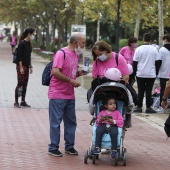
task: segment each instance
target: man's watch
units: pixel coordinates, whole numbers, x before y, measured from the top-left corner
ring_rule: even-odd
[[[162,98],[162,101],[167,101],[167,98],[165,99]]]

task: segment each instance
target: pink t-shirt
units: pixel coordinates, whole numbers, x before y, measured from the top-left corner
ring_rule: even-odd
[[[105,111],[107,110],[103,110],[98,114],[97,118],[96,123],[99,127],[100,123],[99,122],[101,116],[112,116],[113,120],[115,120],[117,126],[119,127],[123,127],[124,121],[123,122],[123,117],[122,116],[118,110],[113,111],[109,114]],[[107,122],[105,119],[103,122],[102,120],[102,123],[113,124],[111,122]]]
[[[13,34],[11,40],[11,45],[16,45],[16,38]]]
[[[117,65],[115,57],[116,53],[112,52],[112,58],[110,60],[106,61],[101,61],[97,59],[96,61],[93,62],[92,75],[93,78],[96,78],[98,74],[100,77],[101,78],[105,76],[105,72],[110,68],[117,68],[121,71],[122,75],[122,76],[127,75],[129,75],[129,71],[128,68],[127,63],[123,56],[119,54],[118,59],[118,65]],[[97,64],[96,63],[97,60]]]
[[[64,60],[64,54],[62,51],[58,51],[55,55],[54,57],[53,68],[59,68],[61,71],[61,73],[68,77],[72,79],[76,79],[76,75],[78,70],[78,57],[76,53],[72,51],[68,50],[66,47],[62,49],[66,52],[65,53],[66,58]],[[52,76],[49,87],[48,95],[49,99],[74,99],[75,97],[74,91],[74,87],[70,84],[66,82],[60,80]]]
[[[127,46],[123,47],[120,51],[119,54],[121,54],[129,64],[133,65],[133,58],[135,50],[135,49],[131,51],[129,46]]]

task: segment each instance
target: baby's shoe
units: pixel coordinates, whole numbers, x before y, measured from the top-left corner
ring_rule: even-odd
[[[112,158],[116,158],[117,154],[117,151],[116,150],[112,150],[111,152],[111,156]]]
[[[101,153],[101,149],[99,147],[95,147],[93,151],[93,154],[96,155],[100,154]]]

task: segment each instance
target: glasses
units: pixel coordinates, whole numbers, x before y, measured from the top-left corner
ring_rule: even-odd
[[[100,46],[98,44],[94,44],[94,46],[92,47],[98,48]]]

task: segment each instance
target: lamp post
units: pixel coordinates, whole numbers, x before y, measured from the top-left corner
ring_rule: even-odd
[[[117,16],[116,29],[116,51],[118,54],[119,50],[119,37],[120,33],[119,35],[120,32],[119,31],[120,27],[119,29],[120,15],[120,8],[121,0],[118,0],[118,5],[117,12]]]

